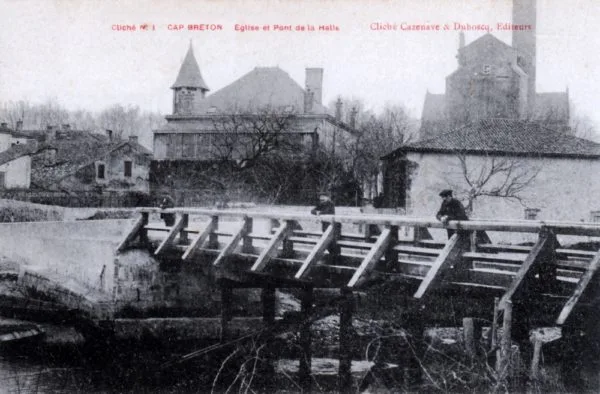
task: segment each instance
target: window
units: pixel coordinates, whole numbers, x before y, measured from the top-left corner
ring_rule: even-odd
[[[540,209],[534,208],[526,208],[525,211],[525,219],[530,220],[534,220],[538,219],[538,215],[540,211]]]
[[[124,161],[124,176],[127,177],[131,177],[132,175],[132,161]]]
[[[4,189],[5,187],[5,172],[0,172],[0,189]]]
[[[483,74],[488,75],[491,73],[491,65],[487,64],[484,64],[483,67]]]
[[[590,218],[591,222],[600,223],[600,211],[591,211],[590,216]]]
[[[97,169],[97,178],[100,179],[105,179],[105,165],[103,164],[98,164]]]

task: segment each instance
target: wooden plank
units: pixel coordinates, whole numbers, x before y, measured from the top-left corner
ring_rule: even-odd
[[[187,248],[182,256],[182,260],[185,261],[189,260],[193,255],[196,250],[206,241],[211,233],[215,230],[216,226],[215,220],[211,219],[211,220],[203,231],[199,234]]]
[[[264,248],[254,264],[251,268],[251,272],[258,272],[262,271],[268,262],[277,252],[279,247],[283,242],[291,233],[292,229],[289,221],[285,221],[283,225],[279,227],[275,234],[265,248]]]
[[[422,298],[430,291],[434,289],[441,282],[447,271],[461,259],[461,255],[469,248],[469,238],[468,234],[459,233],[455,233],[448,241],[424,279],[423,280],[414,295],[415,298]]]
[[[535,278],[534,268],[543,264],[550,256],[554,252],[555,240],[555,235],[545,231],[540,233],[538,240],[516,274],[515,277],[505,293],[502,297],[499,304],[499,309],[503,311],[508,301],[511,301],[515,296],[520,297],[522,292]]]
[[[574,291],[563,307],[556,321],[556,325],[564,325],[573,310],[598,272],[598,269],[600,265],[600,251],[598,251],[593,258],[587,270],[578,282]]]
[[[394,250],[402,254],[415,254],[424,255],[437,256],[441,253],[443,249],[427,248],[416,247],[403,245],[398,245],[393,247]]]
[[[526,254],[520,254],[515,253],[507,254],[490,254],[475,252],[465,252],[462,257],[477,260],[489,261],[498,262],[514,262],[521,263],[525,261],[528,255]]]
[[[304,261],[302,265],[295,275],[295,279],[301,279],[305,277],[308,273],[311,267],[315,265],[323,256],[328,247],[334,238],[334,226],[330,225],[322,235],[315,246],[307,257]]]
[[[373,246],[360,265],[347,285],[349,289],[355,287],[360,279],[374,268],[376,264],[386,251],[389,245],[391,238],[391,230],[389,227],[384,229]]]
[[[364,249],[369,250],[373,247],[374,243],[361,242],[349,241],[345,241],[341,240],[337,242],[338,246],[343,247],[358,249]]]
[[[137,237],[140,231],[145,225],[145,221],[143,216],[140,216],[123,239],[119,244],[117,248],[117,252],[120,252],[125,249],[130,242]]]
[[[185,225],[185,221],[183,217],[179,217],[178,219],[167,235],[165,239],[161,243],[154,253],[155,256],[158,256],[168,245],[172,243],[172,242],[180,231]]]
[[[213,263],[213,267],[217,267],[221,265],[225,259],[227,257],[233,253],[238,245],[242,239],[248,232],[246,224],[246,218],[245,218],[241,225],[239,230],[233,234],[232,238],[225,246]]]
[[[289,237],[288,240],[295,243],[310,244],[314,245],[318,244],[319,240],[319,239],[314,238],[310,238],[298,237],[292,236],[294,237]],[[271,237],[267,238],[270,239],[271,239]]]

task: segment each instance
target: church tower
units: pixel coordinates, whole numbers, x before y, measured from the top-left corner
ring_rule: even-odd
[[[173,90],[173,115],[191,115],[197,113],[196,109],[200,102],[205,96],[209,89],[203,79],[197,62],[194,55],[191,41],[190,46],[181,67],[175,83],[171,87]]]
[[[517,51],[517,63],[520,67],[528,76],[527,91],[527,104],[528,114],[530,117],[534,115],[536,92],[536,0],[513,0],[512,21],[513,25],[523,25],[532,27],[521,30],[513,29],[512,36],[512,45]]]

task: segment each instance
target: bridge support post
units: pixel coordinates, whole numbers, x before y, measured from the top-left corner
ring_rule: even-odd
[[[503,331],[499,350],[497,356],[496,370],[499,380],[501,381],[506,379],[509,373],[511,353],[511,348],[512,336],[511,332],[512,326],[512,303],[509,299],[505,304],[503,312]]]
[[[147,212],[142,212],[142,226],[139,231],[139,240],[141,245],[147,246],[149,243],[148,234],[148,230],[144,227],[148,225],[149,221],[149,213]]]
[[[215,215],[211,217],[211,222],[213,225],[212,230],[209,235],[208,240],[208,248],[213,249],[218,249],[219,245],[218,240],[218,235],[214,232],[218,229],[219,225],[219,216]]]
[[[275,377],[274,356],[272,349],[272,342],[273,340],[276,309],[276,289],[273,287],[266,287],[262,289],[261,296],[263,311],[263,322],[266,328],[266,333],[264,341],[264,351],[257,354],[257,357],[261,357],[262,352],[262,357],[260,377],[263,382],[263,387],[268,393],[275,387],[274,384]]]
[[[299,376],[300,386],[304,392],[310,392],[312,384],[311,367],[312,362],[311,345],[311,323],[310,318],[312,310],[313,298],[313,287],[308,287],[303,289],[302,288],[301,303],[301,307],[302,321],[300,329],[300,336],[299,340],[301,350],[299,362]]]
[[[189,239],[187,231],[186,232],[189,222],[189,214],[184,213],[183,215],[182,213],[182,229],[180,230],[179,237],[179,243],[185,245],[189,244]]]
[[[231,307],[232,301],[233,289],[228,285],[224,283],[221,283],[221,342],[224,342],[229,339],[230,334],[229,331],[229,323],[232,317]]]
[[[471,358],[475,357],[477,353],[479,341],[481,337],[482,331],[481,323],[477,320],[473,318],[463,318],[463,337],[467,353]]]
[[[351,365],[352,359],[352,322],[354,306],[353,292],[345,288],[341,288],[341,292],[339,330],[339,356],[338,387],[340,392],[343,393],[351,391],[352,385]]]

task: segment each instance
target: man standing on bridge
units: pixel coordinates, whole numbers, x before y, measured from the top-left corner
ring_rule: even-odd
[[[449,221],[454,220],[467,220],[469,219],[461,202],[453,197],[453,190],[446,189],[441,191],[439,195],[443,200],[440,208],[435,217],[445,225],[447,225]],[[447,229],[448,239],[456,232],[452,229]]]
[[[335,215],[335,206],[328,193],[320,193],[319,196],[319,201],[315,207],[311,211],[311,215]],[[322,222],[322,231],[325,232],[330,223]]]

